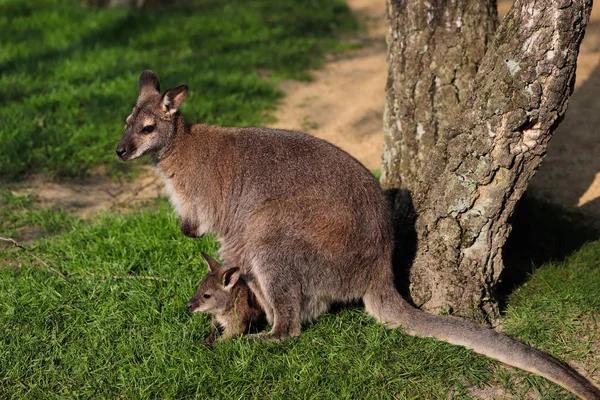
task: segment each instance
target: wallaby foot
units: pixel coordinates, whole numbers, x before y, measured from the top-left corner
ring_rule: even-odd
[[[299,330],[296,332],[270,332],[266,335],[266,339],[270,341],[281,342],[282,342],[288,339],[295,338],[300,336],[300,332]]]
[[[283,341],[288,338],[300,336],[301,332],[300,314],[298,309],[293,308],[295,307],[284,307],[279,310],[276,309],[275,320],[271,330],[268,335],[268,340],[279,341]],[[279,312],[284,311],[284,314],[277,314],[278,310]]]
[[[271,340],[282,341],[286,336],[293,337],[299,336],[301,332],[301,321],[302,297],[300,283],[289,279],[285,272],[285,268],[281,267],[282,261],[277,258],[269,258],[269,253],[257,253],[255,257],[264,261],[252,269],[259,272],[255,283],[258,287],[255,293],[265,311],[268,322],[273,326],[269,334]]]
[[[224,334],[219,336],[215,335],[208,335],[204,341],[204,344],[213,349],[214,349],[215,345],[217,344],[221,344],[229,342],[231,340],[241,336],[242,335],[226,335]]]
[[[214,349],[216,340],[215,336],[209,335],[204,339],[204,345],[212,349]]]

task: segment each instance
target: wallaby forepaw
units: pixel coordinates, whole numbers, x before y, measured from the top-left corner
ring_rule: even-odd
[[[244,339],[250,342],[259,341],[268,341],[281,342],[289,338],[290,336],[286,334],[276,334],[264,332],[253,334],[244,335]]]

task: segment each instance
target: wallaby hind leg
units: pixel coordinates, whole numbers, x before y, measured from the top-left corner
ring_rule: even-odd
[[[259,305],[263,308],[268,324],[273,325],[274,321],[273,309],[270,304],[266,300],[261,287],[257,279],[254,277],[246,282],[253,293],[257,300]]]
[[[280,301],[274,309],[274,320],[272,328],[268,336],[270,340],[281,341],[289,337],[298,337],[301,333],[300,310],[300,304],[295,302],[291,302],[287,299],[277,298],[279,299],[274,301]]]
[[[271,308],[273,313],[272,328],[268,336],[273,340],[283,340],[288,337],[295,337],[300,335],[301,331],[301,298],[300,283],[292,281],[288,270],[272,264],[262,266],[261,271],[257,278],[264,301]]]

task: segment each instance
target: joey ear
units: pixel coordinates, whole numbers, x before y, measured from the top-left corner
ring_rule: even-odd
[[[163,107],[164,111],[170,114],[174,114],[183,102],[187,96],[188,88],[186,85],[181,85],[171,89],[164,93],[161,103]]]
[[[201,253],[204,259],[207,263],[211,272],[216,272],[222,268],[222,265],[207,254],[203,252]]]
[[[159,80],[157,76],[154,72],[150,70],[145,70],[140,76],[138,85],[139,91],[139,95],[142,95],[142,93],[160,93],[160,85]]]
[[[223,286],[226,290],[229,290],[236,284],[240,277],[240,271],[238,267],[233,267],[226,270],[223,274],[223,278],[222,282]]]

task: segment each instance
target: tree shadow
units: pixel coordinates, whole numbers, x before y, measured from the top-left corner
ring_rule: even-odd
[[[393,261],[392,261],[396,287],[403,297],[414,304],[410,294],[410,271],[414,259],[416,255],[417,245],[417,234],[415,226],[417,214],[414,208],[411,192],[406,189],[392,189],[385,192],[389,202],[392,215],[395,242],[394,246]]]
[[[526,281],[527,277],[543,264],[549,262],[559,262],[565,260],[568,256],[583,246],[586,242],[600,239],[600,233],[593,226],[592,222],[579,212],[566,210],[560,206],[535,198],[527,192],[520,201],[512,218],[512,231],[503,249],[504,270],[501,276],[501,280],[496,289],[495,296],[499,302],[501,309],[505,309],[507,296]]]

